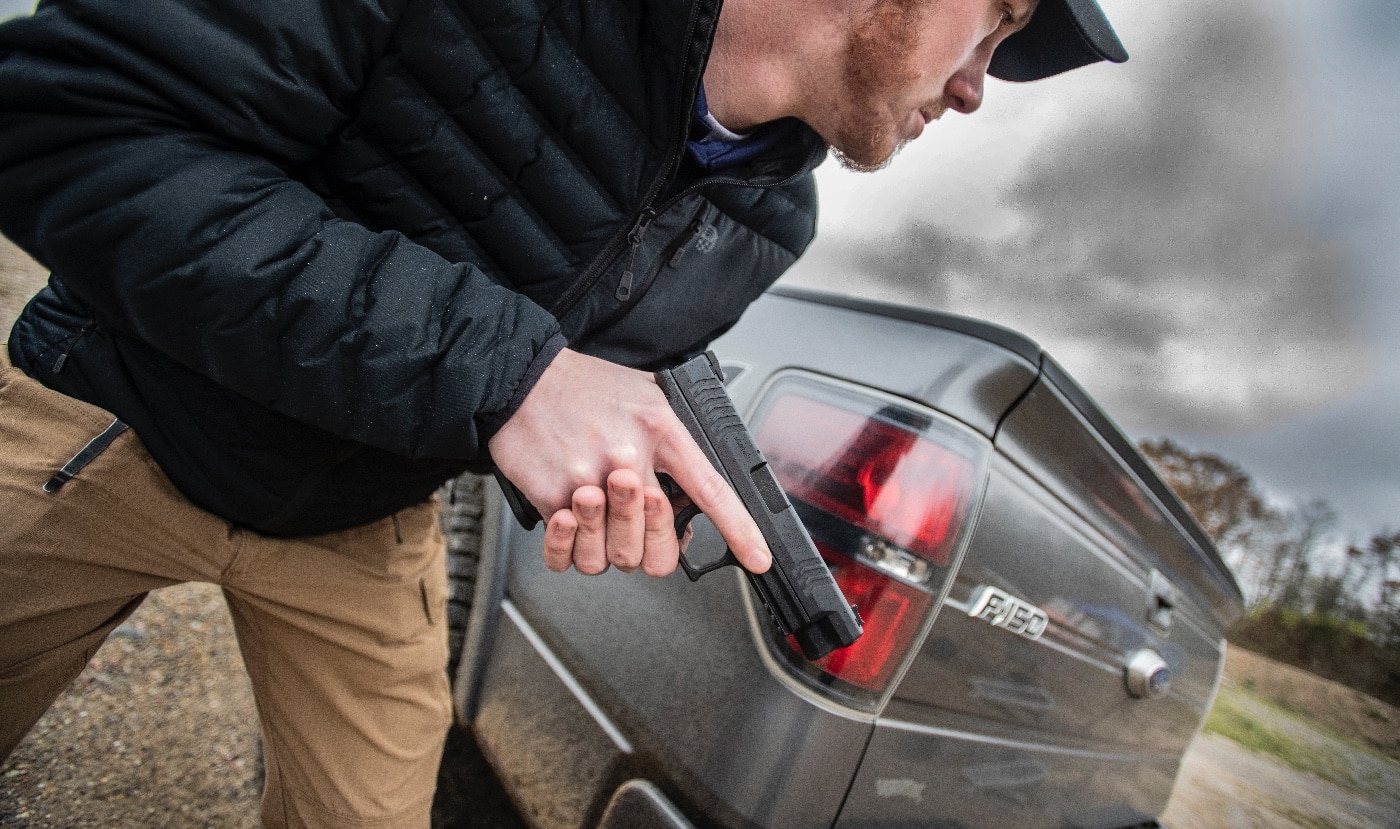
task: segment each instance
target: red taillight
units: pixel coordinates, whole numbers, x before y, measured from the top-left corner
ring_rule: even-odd
[[[913,431],[907,426],[850,411],[820,400],[788,392],[775,400],[765,416],[757,441],[788,494],[866,530],[891,543],[940,565],[948,565],[966,507],[975,487],[975,464],[968,458]]]
[[[821,671],[869,691],[882,692],[912,648],[946,574],[980,481],[978,451],[966,437],[936,426],[931,416],[817,383],[801,381],[777,385],[756,419],[758,444],[788,495],[806,512],[808,528],[847,599],[858,608],[866,631],[853,646],[835,651],[815,664]]]
[[[932,600],[930,593],[888,577],[833,550],[826,544],[817,544],[819,551],[832,570],[838,585],[848,600],[858,608],[866,629],[854,645],[834,651],[816,663],[823,670],[846,681],[870,690],[879,691],[886,686],[926,616]]]

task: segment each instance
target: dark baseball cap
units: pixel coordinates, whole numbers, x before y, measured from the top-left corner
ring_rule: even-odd
[[[1128,54],[1095,0],[1040,0],[1028,24],[1000,44],[993,55],[988,70],[989,75],[1008,81],[1028,81],[1040,79],[1103,60],[1121,64],[1128,59]]]

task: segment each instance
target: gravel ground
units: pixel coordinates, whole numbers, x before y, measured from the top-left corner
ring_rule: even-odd
[[[1400,826],[1400,766],[1392,763],[1363,786],[1365,794],[1273,762],[1270,758],[1252,753],[1220,735],[1208,734],[1198,738],[1185,759],[1171,803],[1162,820],[1170,829],[1393,829]]]
[[[1227,655],[1223,695],[1261,725],[1308,749],[1310,757],[1328,766],[1330,780],[1283,765],[1268,756],[1253,753],[1215,733],[1198,737],[1184,760],[1171,804],[1162,819],[1171,829],[1397,829],[1400,825],[1400,763],[1395,758],[1400,742],[1400,710],[1346,687],[1239,648],[1231,648]]]
[[[250,687],[234,637],[232,623],[218,587],[206,584],[188,584],[156,591],[111,638],[0,769],[0,829],[109,829],[113,827],[255,829],[261,784],[257,724]],[[434,811],[435,829],[525,829],[470,737],[456,730],[450,735]]]
[[[30,733],[0,770],[0,827],[60,827],[79,829],[106,827],[256,827],[259,780],[257,727],[250,686],[233,638],[233,627],[217,586],[187,585],[153,592],[144,605],[112,635],[89,666]]]

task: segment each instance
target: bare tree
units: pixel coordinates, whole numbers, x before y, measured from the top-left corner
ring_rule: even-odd
[[[1249,549],[1256,535],[1266,528],[1273,512],[1256,491],[1252,479],[1237,465],[1213,454],[1192,452],[1171,440],[1165,438],[1140,442],[1139,447],[1165,481],[1184,502],[1237,573],[1249,567]]]
[[[1374,641],[1387,648],[1400,649],[1400,579],[1385,579],[1381,585],[1381,599],[1371,618],[1371,628]]]
[[[1377,631],[1394,599],[1395,581],[1392,577],[1392,569],[1400,555],[1400,532],[1385,532],[1374,535],[1364,546],[1349,546],[1343,570],[1335,579],[1335,592],[1329,591],[1315,606],[1319,612],[1326,612],[1348,619],[1365,621],[1370,628]],[[1378,635],[1378,640],[1382,641],[1388,637]]]
[[[1372,559],[1371,574],[1374,578],[1377,599],[1375,607],[1383,607],[1393,593],[1397,582],[1392,575],[1393,569],[1400,564],[1400,531],[1384,531],[1372,537],[1367,548]]]
[[[1261,577],[1255,601],[1273,604],[1283,608],[1302,611],[1306,608],[1314,561],[1337,520],[1335,512],[1324,500],[1316,499],[1301,507],[1283,512],[1274,512],[1269,522],[1275,528],[1272,543],[1261,551]]]

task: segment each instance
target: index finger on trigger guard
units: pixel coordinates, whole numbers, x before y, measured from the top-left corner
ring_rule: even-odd
[[[703,471],[684,488],[691,496],[691,500],[712,522],[725,540],[733,554],[747,570],[757,573],[767,571],[772,559],[764,538],[739,497],[723,477],[699,451],[699,447],[695,445],[694,450],[703,465]],[[692,465],[687,471],[698,469]]]

